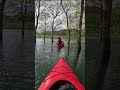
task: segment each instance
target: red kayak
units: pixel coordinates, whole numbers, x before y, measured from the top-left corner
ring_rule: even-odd
[[[65,47],[64,46],[64,42],[63,42],[60,44],[56,43],[56,47],[59,48]]]
[[[65,61],[64,58],[61,58],[57,64],[56,64],[48,75],[42,83],[40,87],[39,86],[38,90],[58,90],[56,89],[51,89],[55,86],[57,86],[61,84],[61,85],[64,84],[66,83],[64,82],[68,82],[74,86],[76,88],[73,90],[85,90],[84,86],[81,84],[79,80],[71,69]]]

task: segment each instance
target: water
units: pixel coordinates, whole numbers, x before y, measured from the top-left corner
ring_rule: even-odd
[[[31,30],[25,31],[25,35],[23,40],[21,33],[21,30],[3,30],[3,46],[2,53],[3,51],[3,56],[2,60],[0,57],[0,90],[30,90],[34,89],[35,85],[34,83],[35,79],[35,72],[34,74],[35,68],[35,38],[32,37],[35,35],[35,32]]]
[[[101,62],[101,53],[100,51],[101,47],[100,40],[100,36],[95,34],[91,35],[93,36],[88,35],[86,36],[85,53],[85,83],[86,87],[85,88],[89,90],[120,90],[120,71],[119,73],[120,69],[119,70],[120,66],[120,49],[119,51],[120,45],[120,41],[119,43],[120,38],[115,36],[112,36],[111,34],[110,53],[110,59],[108,63],[108,65],[106,65],[106,68],[104,68],[106,71],[105,76],[102,76],[103,73],[103,68],[100,72],[100,68],[104,63],[105,62]],[[100,81],[102,80],[103,80],[101,84]]]
[[[24,39],[22,39],[21,32],[21,30],[4,30],[3,33],[3,59],[0,58],[0,90],[31,90],[35,88],[37,89],[42,82],[43,80],[53,67],[58,61],[62,55],[66,60],[66,61],[70,66],[73,70],[81,82],[84,84],[84,63],[85,65],[84,59],[85,61],[84,52],[84,45],[82,48],[82,52],[80,57],[79,60],[76,60],[76,45],[75,41],[71,42],[70,48],[69,51],[69,56],[68,53],[68,49],[67,42],[65,42],[65,47],[61,49],[61,52],[58,52],[55,45],[56,41],[56,39],[53,45],[51,45],[51,40],[49,39],[47,39],[45,45],[44,44],[43,39],[36,39],[36,44],[35,46],[35,41],[34,34],[35,36],[35,31],[28,30],[25,31],[25,35]],[[35,57],[35,52],[36,54],[36,60]],[[36,84],[36,86],[33,85]],[[36,64],[36,68],[35,66]]]
[[[36,90],[37,90],[37,89],[40,85],[46,76],[50,71],[53,67],[58,61],[61,57],[64,57],[66,61],[71,68],[79,79],[82,84],[86,83],[85,82],[85,72],[84,74],[85,70],[85,51],[84,53],[85,49],[84,45],[83,43],[82,48],[80,56],[78,60],[77,59],[76,57],[77,47],[76,41],[72,41],[70,45],[70,48],[68,49],[67,41],[64,41],[65,44],[63,48],[59,51],[57,49],[55,45],[55,44],[57,41],[58,40],[54,40],[54,42],[52,46],[51,41],[50,39],[46,39],[45,45],[43,39],[39,38],[37,38],[36,41],[36,49],[35,54],[36,52],[35,63],[35,81],[36,87],[35,85]]]

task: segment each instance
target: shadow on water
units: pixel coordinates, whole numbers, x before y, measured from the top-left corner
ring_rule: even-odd
[[[8,80],[8,78],[6,66],[4,59],[3,50],[1,49],[0,55],[1,53],[0,60],[0,84],[4,83],[2,82],[7,82]],[[4,89],[8,89],[6,88],[4,87]]]

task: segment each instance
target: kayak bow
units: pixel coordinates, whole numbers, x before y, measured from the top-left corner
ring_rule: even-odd
[[[51,71],[42,83],[40,87],[39,86],[38,90],[50,90],[50,89],[53,85],[59,81],[65,81],[71,83],[76,89],[77,90],[85,90],[84,86],[81,84],[79,80],[71,69],[65,61],[64,58],[61,58],[58,62],[53,68]]]

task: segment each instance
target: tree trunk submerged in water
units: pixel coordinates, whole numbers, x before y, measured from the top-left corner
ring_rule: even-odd
[[[44,44],[45,42],[45,35],[46,33],[44,31]]]
[[[24,39],[24,34],[25,26],[25,22],[27,9],[27,1],[26,0],[22,0],[21,3],[21,8],[20,6],[21,10],[21,17],[22,29],[21,27],[22,31],[22,36]]]
[[[22,36],[24,39],[24,25],[25,27],[24,23],[25,25],[24,20],[24,16],[22,16]]]
[[[55,18],[53,16],[52,27],[52,39],[51,37],[52,41],[52,45],[53,44],[53,40],[54,34],[54,20]]]
[[[70,45],[71,33],[70,29],[69,28],[69,21],[67,12],[64,11],[66,16],[67,25],[68,35],[69,33],[68,41],[68,45]]]
[[[52,35],[51,40],[53,45],[53,26],[52,28]]]
[[[104,0],[103,3],[103,8],[104,6],[103,11],[103,23],[102,34],[101,49],[101,59],[100,63],[101,63],[99,70],[99,75],[98,73],[99,78],[98,76],[98,82],[96,88],[96,90],[101,90],[103,81],[104,81],[105,76],[106,72],[106,69],[109,63],[110,59],[110,24],[111,18],[112,4],[112,0],[107,1],[109,0]]]
[[[3,31],[3,22],[4,10],[6,0],[1,0],[0,5],[0,56],[2,59],[2,43]]]
[[[46,30],[46,15],[45,17],[45,25],[44,36],[44,42],[45,44],[45,40]]]
[[[3,20],[4,12],[4,8],[6,0],[2,0],[0,3],[0,41],[2,41],[2,37],[3,27]]]
[[[37,30],[39,19],[40,14],[40,10],[41,4],[40,5],[41,1],[42,0],[38,0],[38,14],[36,16],[36,23],[35,30]]]
[[[100,43],[102,43],[102,35],[103,23],[103,1],[101,0],[99,0],[101,8],[101,16],[100,14],[101,21],[101,25],[100,28],[101,26],[100,33]],[[101,46],[101,45],[100,44],[100,46]]]
[[[81,38],[82,26],[83,15],[84,9],[84,0],[81,0],[81,7],[80,16],[79,25],[78,36],[77,34],[78,39],[77,43],[78,45],[77,56],[79,56],[81,49]]]
[[[70,29],[69,28],[69,22],[67,12],[66,14],[67,24],[67,28],[69,33],[68,44],[69,45],[70,45],[71,33]]]
[[[22,37],[24,37],[24,21],[23,8],[24,0],[22,0],[21,3],[20,11],[21,15],[21,20],[22,26],[21,30],[22,28]]]

